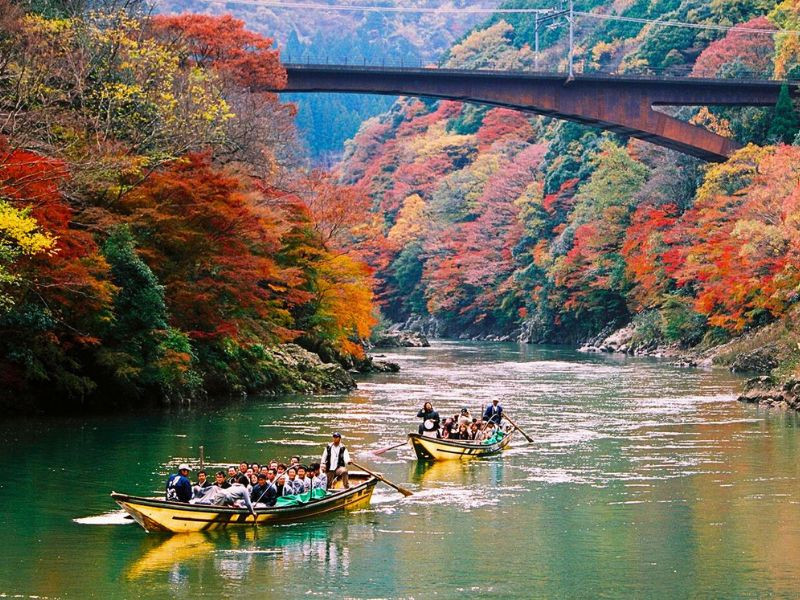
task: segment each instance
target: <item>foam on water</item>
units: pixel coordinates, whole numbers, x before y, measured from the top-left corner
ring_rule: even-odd
[[[129,525],[136,522],[123,510],[119,510],[117,511],[111,511],[106,513],[73,519],[73,522],[84,525]]]

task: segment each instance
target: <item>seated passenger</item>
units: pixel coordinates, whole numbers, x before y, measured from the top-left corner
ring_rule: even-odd
[[[206,489],[212,486],[212,483],[207,479],[207,475],[205,470],[200,470],[197,475],[198,479],[197,483],[193,486],[192,491],[192,498],[202,497],[205,493]]]
[[[288,482],[284,485],[291,487],[293,490],[292,494],[298,494],[303,493],[304,489],[304,483],[298,479],[297,474],[297,468],[294,466],[290,466],[287,471]]]
[[[223,489],[227,489],[230,485],[226,479],[224,471],[219,471],[215,473],[215,479],[214,486],[219,487]]]
[[[308,476],[306,467],[299,464],[297,474],[297,480],[302,483],[303,489],[301,493],[309,492],[311,489],[311,480]]]
[[[218,488],[213,499],[213,504],[217,505],[232,506],[238,506],[247,507],[254,514],[254,509],[250,497],[250,493],[245,486],[238,482],[233,484],[227,489]]]
[[[458,429],[457,433],[452,439],[467,441],[470,439],[469,432],[468,428],[466,424],[461,424]]]
[[[312,479],[312,490],[316,489],[320,489],[327,490],[327,478],[326,473],[322,472],[320,463],[312,463],[310,466],[312,470],[313,474]]]
[[[267,473],[259,473],[257,477],[257,483],[252,489],[250,497],[252,503],[256,506],[262,504],[267,507],[274,506],[277,498],[277,493],[274,484],[268,481]]]
[[[288,484],[287,478],[286,474],[278,474],[276,480],[276,497],[286,496],[294,494],[294,489],[293,485]]]
[[[452,437],[453,433],[453,429],[454,421],[451,417],[447,417],[444,422],[441,433],[441,438],[448,439]]]
[[[473,422],[470,427],[469,432],[469,438],[470,440],[474,440],[478,439],[477,435],[478,437],[479,430],[477,422]]]
[[[183,463],[179,465],[177,473],[170,475],[167,481],[165,492],[165,497],[167,501],[182,502],[189,502],[192,497],[192,486],[188,476],[190,470],[188,464]]]
[[[232,466],[230,466],[227,471],[227,481],[230,486],[234,483],[237,476],[237,471],[236,467]]]

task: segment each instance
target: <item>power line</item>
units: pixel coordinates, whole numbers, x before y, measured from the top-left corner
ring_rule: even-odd
[[[305,2],[282,2],[278,0],[197,0],[209,4],[234,4],[256,6],[275,9],[339,12],[387,13],[436,14],[482,14],[486,15],[499,14],[549,14],[555,12],[554,9],[529,8],[466,8],[442,7],[438,8],[424,7],[324,4]],[[675,27],[726,32],[733,31],[747,33],[774,35],[779,33],[796,35],[800,34],[797,30],[751,28],[736,25],[730,26],[669,20],[652,20],[619,15],[574,11],[575,16],[585,17],[593,19],[626,22],[664,27]]]
[[[737,32],[763,34],[773,35],[779,33],[798,34],[800,31],[792,30],[750,28],[736,25],[732,26],[728,26],[667,20],[653,20],[615,15],[575,11],[575,15],[602,20],[611,20],[659,26],[676,27],[711,30],[721,31],[726,32],[734,30]]]
[[[346,5],[334,5],[300,2],[283,2],[272,0],[198,0],[210,4],[239,4],[252,5],[280,9],[296,9],[322,11],[349,12],[411,13],[452,14],[485,14],[489,15],[497,13],[526,14],[533,14],[537,13],[544,14],[554,12],[550,9],[521,9],[483,8],[461,8],[445,7],[439,8],[421,7],[385,6]]]

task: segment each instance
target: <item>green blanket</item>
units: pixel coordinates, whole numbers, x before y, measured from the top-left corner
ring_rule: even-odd
[[[279,497],[276,502],[275,507],[281,507],[296,506],[308,503],[313,500],[323,499],[326,495],[326,490],[318,488],[304,493]]]
[[[483,441],[483,444],[487,445],[491,445],[496,443],[502,440],[505,435],[503,432],[498,430],[488,439]]]

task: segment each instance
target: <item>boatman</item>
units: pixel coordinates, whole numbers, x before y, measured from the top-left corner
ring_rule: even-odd
[[[183,463],[178,466],[178,473],[171,475],[168,479],[166,486],[166,500],[177,502],[189,502],[192,497],[192,485],[188,477],[190,471],[188,464]]]
[[[322,467],[326,470],[327,482],[327,490],[333,485],[335,478],[341,478],[344,489],[349,488],[349,482],[347,466],[350,462],[350,458],[349,453],[345,446],[341,444],[341,434],[335,431],[332,435],[333,439],[332,443],[328,444],[322,455],[321,462]]]
[[[489,423],[493,423],[498,425],[501,423],[502,417],[503,409],[501,405],[499,405],[499,398],[494,398],[491,404],[487,406],[484,412],[483,416],[483,420]]]

